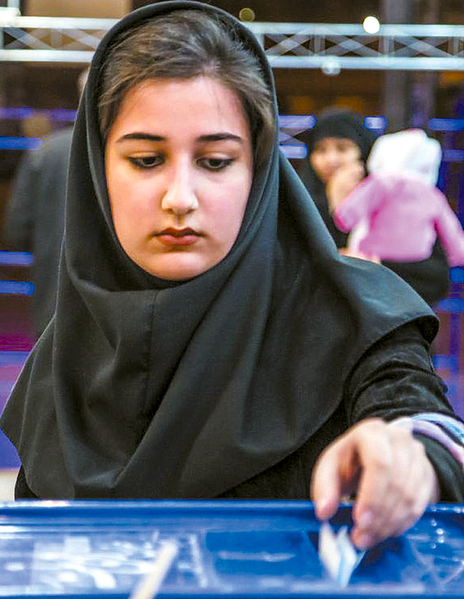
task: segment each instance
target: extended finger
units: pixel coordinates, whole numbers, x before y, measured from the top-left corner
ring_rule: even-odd
[[[335,512],[339,504],[342,494],[348,494],[356,490],[360,471],[359,446],[362,441],[362,430],[369,427],[370,422],[365,421],[351,429],[326,449],[321,455],[314,470],[312,482],[311,493],[316,509],[316,515],[322,519],[330,518]]]
[[[321,454],[314,470],[311,485],[311,496],[314,503],[316,516],[322,520],[327,520],[335,514],[341,499],[341,482],[339,472],[339,453],[336,446],[329,448]]]
[[[352,532],[353,541],[361,548],[369,547],[375,544],[382,533],[387,515],[385,515],[385,508],[389,512],[390,501],[389,496],[392,478],[395,467],[394,456],[389,436],[386,432],[386,425],[381,422],[373,422],[367,427],[360,428],[358,435],[358,451],[362,470],[353,517],[355,525]]]

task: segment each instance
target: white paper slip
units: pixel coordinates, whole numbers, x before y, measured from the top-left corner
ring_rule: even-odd
[[[165,541],[161,546],[159,551],[154,560],[148,573],[142,579],[128,599],[154,599],[156,596],[178,553],[178,545],[173,541]]]
[[[329,522],[324,522],[320,528],[318,549],[320,558],[332,579],[339,583],[343,587],[347,586],[353,572],[359,564],[367,551],[358,551],[354,546],[349,538],[348,527],[344,526],[336,534]]]

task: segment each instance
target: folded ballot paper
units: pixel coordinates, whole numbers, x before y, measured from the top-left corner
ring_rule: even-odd
[[[318,548],[319,552],[319,556],[322,562],[332,579],[339,583],[343,587],[347,586],[353,573],[365,555],[366,551],[360,551],[355,548],[350,539],[347,526],[341,527],[337,534],[328,522],[324,522],[320,528]]]

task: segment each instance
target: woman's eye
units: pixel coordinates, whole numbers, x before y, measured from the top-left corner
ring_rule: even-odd
[[[232,164],[233,160],[232,158],[203,158],[199,160],[199,164],[205,168],[209,170],[216,171],[221,170]]]
[[[160,155],[146,155],[148,156],[133,157],[129,157],[129,161],[136,167],[142,169],[149,169],[162,164],[163,160]]]

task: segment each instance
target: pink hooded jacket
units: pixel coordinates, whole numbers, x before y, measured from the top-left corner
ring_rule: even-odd
[[[367,164],[370,175],[338,205],[333,215],[336,226],[346,232],[352,231],[348,246],[350,250],[383,260],[396,261],[420,261],[429,257],[438,235],[447,255],[450,266],[464,265],[464,232],[459,221],[442,192],[435,187],[441,156],[441,150],[438,142],[430,138],[421,129],[412,129],[382,136],[374,144]]]

